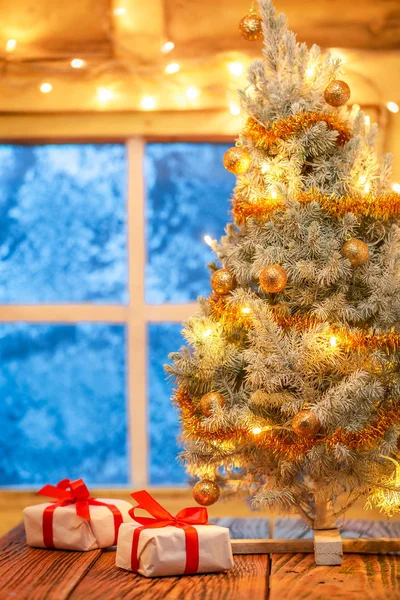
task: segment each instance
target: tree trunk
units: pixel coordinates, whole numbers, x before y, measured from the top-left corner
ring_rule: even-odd
[[[336,520],[334,516],[333,503],[332,501],[322,501],[315,498],[315,516],[313,530],[319,530],[336,529],[337,527]]]

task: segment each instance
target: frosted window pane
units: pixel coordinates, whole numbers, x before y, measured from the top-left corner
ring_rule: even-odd
[[[162,367],[168,360],[168,353],[182,346],[183,342],[181,334],[182,325],[174,323],[153,323],[148,325],[148,369],[147,373],[148,389],[148,409],[150,450],[148,464],[150,484],[155,485],[168,485],[184,483],[186,477],[183,467],[179,464],[177,457],[181,449],[177,439],[180,430],[178,420],[178,414],[171,402],[172,384],[166,380],[166,375]]]
[[[128,482],[127,434],[125,396],[125,327],[120,325],[84,323],[73,325],[38,325],[19,323],[0,325],[0,421],[1,425],[0,448],[0,485],[11,486],[21,484],[37,486],[45,482],[53,483],[65,477],[75,478],[82,477],[91,484],[120,484]]]
[[[0,145],[0,303],[14,303],[23,304],[80,302],[103,303],[127,303],[126,219],[126,178],[127,162],[125,146],[121,144],[68,144],[35,146]]]
[[[212,252],[203,239],[204,234],[208,234],[217,239],[223,234],[230,208],[229,200],[235,183],[235,177],[226,171],[222,164],[222,158],[225,151],[229,146],[225,144],[201,143],[151,143],[146,146],[145,179],[147,194],[147,254],[146,277],[146,302],[151,304],[174,303],[183,303],[196,300],[197,296],[207,294],[209,290],[209,272],[206,264],[215,258]]]

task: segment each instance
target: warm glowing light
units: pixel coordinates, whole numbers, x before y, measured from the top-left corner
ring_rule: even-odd
[[[81,59],[77,58],[76,58],[71,61],[71,67],[77,69],[81,68],[85,65],[85,61]]]
[[[273,199],[276,199],[278,195],[276,191],[277,190],[272,190],[270,196],[271,194],[271,198]]]
[[[40,85],[40,91],[45,94],[49,93],[51,92],[53,88],[52,84],[46,82]]]
[[[169,53],[174,49],[175,45],[172,41],[166,41],[161,47],[161,52],[165,54]]]
[[[229,105],[229,109],[231,114],[235,116],[238,116],[240,113],[240,107],[237,103],[231,102]]]
[[[188,87],[185,92],[186,95],[189,100],[193,100],[197,98],[200,94],[200,92],[197,88],[193,87]]]
[[[366,183],[367,179],[366,175],[361,175],[363,176],[360,176],[358,181],[358,185],[362,186],[363,185]]]
[[[117,16],[125,15],[126,13],[126,8],[122,7],[118,7],[114,9],[113,13]]]
[[[368,128],[369,128],[371,124],[371,119],[369,115],[366,115],[364,118],[364,123],[367,129]]]
[[[8,39],[6,43],[5,48],[7,52],[12,52],[15,50],[17,45],[17,41],[14,39]]]
[[[315,69],[314,67],[310,67],[306,69],[305,74],[307,78],[311,78],[315,73]]]
[[[156,101],[154,97],[150,96],[144,96],[141,101],[140,103],[141,107],[145,110],[151,110],[155,108],[156,106]]]
[[[387,107],[390,112],[394,113],[398,113],[399,111],[399,107],[397,103],[395,102],[391,101],[387,103]]]
[[[203,338],[207,338],[212,334],[212,330],[210,329],[208,329],[204,331],[202,335]]]
[[[165,68],[165,72],[168,74],[173,74],[179,72],[180,68],[180,65],[177,63],[169,63]]]
[[[400,193],[400,183],[394,183],[392,186],[392,190],[397,193]]]
[[[261,167],[261,172],[264,174],[268,173],[271,169],[271,165],[269,163],[265,162],[264,162]]]
[[[243,307],[242,309],[241,307],[241,312],[246,315],[251,313],[251,308],[247,307]]]
[[[114,98],[114,94],[110,89],[103,87],[99,87],[97,90],[97,96],[98,100],[102,103],[105,103],[109,101]]]
[[[252,433],[255,435],[257,435],[261,433],[262,429],[259,427],[255,427],[254,429],[253,427]]]
[[[331,347],[336,347],[337,345],[337,338],[334,336],[333,335],[330,339],[330,343]]]
[[[366,183],[364,187],[364,193],[369,193],[371,188],[371,184],[370,183]]]
[[[237,77],[239,77],[243,74],[244,68],[243,64],[239,62],[232,62],[228,64],[228,68],[231,74]]]
[[[213,239],[207,234],[205,234],[203,240],[204,238],[205,243],[210,246],[212,245],[213,241]]]

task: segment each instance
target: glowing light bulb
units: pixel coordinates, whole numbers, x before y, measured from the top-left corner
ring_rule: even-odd
[[[70,61],[72,62],[70,63],[72,68],[77,69],[81,68],[85,65],[85,61],[81,59],[77,58],[74,59]]]
[[[232,101],[229,105],[229,110],[232,115],[237,116],[240,114],[240,106],[237,104],[233,102]]]
[[[186,95],[189,100],[193,100],[197,98],[200,94],[200,92],[197,88],[193,87],[188,87],[185,92]]]
[[[228,68],[231,74],[235,76],[235,77],[239,77],[243,74],[244,68],[243,64],[239,62],[232,62],[228,64]]]
[[[165,68],[165,72],[168,74],[173,74],[179,72],[180,68],[180,65],[177,63],[169,63]]]
[[[206,234],[205,236],[204,234],[204,240],[207,245],[211,246],[213,242],[213,240],[210,235]]]
[[[276,199],[278,195],[276,191],[277,190],[272,190],[270,195],[272,199]]]
[[[392,190],[397,193],[400,193],[400,183],[394,183],[392,186]]]
[[[307,78],[311,78],[315,73],[315,69],[314,67],[310,67],[306,69],[305,74]]]
[[[364,123],[366,128],[369,129],[369,128],[371,124],[371,119],[369,115],[366,115],[364,118]]]
[[[387,106],[388,110],[393,113],[398,113],[399,111],[399,107],[397,103],[392,101],[391,101],[389,102],[388,102],[386,106]]]
[[[100,103],[105,103],[109,101],[114,98],[114,94],[110,89],[103,87],[99,87],[97,90],[97,97]]]
[[[141,101],[140,103],[141,107],[145,110],[151,110],[155,108],[156,106],[156,101],[154,97],[150,96],[144,96]]]
[[[366,183],[367,179],[366,175],[361,175],[363,176],[360,176],[358,181],[358,185],[362,186],[363,185]]]
[[[246,315],[252,313],[251,308],[247,307],[243,307],[242,309],[241,307],[241,312]]]
[[[262,430],[261,429],[260,427],[255,427],[252,429],[252,433],[255,435],[256,435],[260,434]]]
[[[271,169],[271,165],[269,163],[265,162],[264,162],[261,167],[261,172],[264,174],[268,173]]]
[[[334,336],[333,335],[330,339],[330,343],[331,347],[336,347],[337,345],[337,338]]]
[[[167,54],[171,52],[174,49],[175,45],[172,41],[166,41],[161,47],[161,52],[165,54]]]
[[[17,41],[14,39],[8,39],[6,43],[5,48],[7,52],[12,52],[15,50],[17,45]]]
[[[364,193],[369,193],[371,188],[371,184],[369,182],[365,184],[364,189]]]
[[[45,94],[49,93],[51,92],[53,88],[52,84],[46,82],[40,85],[40,91]]]
[[[202,335],[203,338],[207,338],[212,334],[212,330],[210,329],[208,329],[204,331]]]
[[[126,8],[122,7],[116,7],[113,11],[114,15],[119,16],[125,15],[126,13]]]

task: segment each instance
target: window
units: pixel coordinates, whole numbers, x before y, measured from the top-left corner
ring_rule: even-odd
[[[0,412],[3,434],[0,438],[0,485],[36,486],[65,477],[83,477],[90,484],[178,485],[185,481],[184,469],[177,463],[179,425],[175,411],[170,402],[171,384],[166,381],[163,366],[171,352],[182,345],[180,322],[194,312],[196,297],[209,294],[209,276],[205,264],[214,258],[202,236],[220,237],[228,219],[229,201],[235,178],[222,168],[222,157],[227,145],[210,143],[148,143],[135,139],[123,144],[0,145],[0,383]]]

